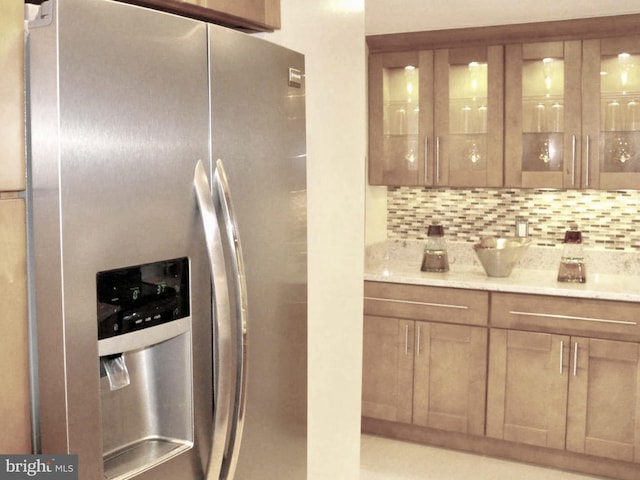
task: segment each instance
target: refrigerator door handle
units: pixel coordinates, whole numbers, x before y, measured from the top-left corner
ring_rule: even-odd
[[[230,260],[233,271],[234,297],[236,314],[233,326],[236,330],[235,341],[235,391],[233,401],[233,410],[228,442],[221,479],[230,480],[234,478],[244,423],[246,399],[247,367],[247,298],[246,279],[240,238],[228,182],[222,160],[218,159],[215,166],[213,191],[216,205],[220,207],[222,216],[224,220],[228,246],[231,253]]]
[[[213,287],[212,304],[212,312],[216,312],[213,320],[213,344],[214,366],[213,370],[214,410],[212,448],[207,468],[207,479],[216,480],[221,478],[225,452],[225,446],[229,429],[229,422],[231,417],[230,406],[233,377],[229,368],[220,368],[221,365],[231,365],[233,361],[231,322],[231,309],[229,301],[228,283],[225,267],[225,259],[220,229],[206,171],[200,159],[196,165],[194,175],[194,187],[203,225]]]

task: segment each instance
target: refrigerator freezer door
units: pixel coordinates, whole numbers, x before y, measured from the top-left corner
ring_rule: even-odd
[[[117,435],[117,427],[128,428],[126,417],[132,411],[114,395],[102,408],[96,314],[96,272],[179,258],[189,259],[190,313],[189,357],[184,363],[193,371],[193,381],[187,381],[170,356],[156,356],[133,352],[126,359],[135,363],[130,385],[118,391],[140,400],[161,403],[170,389],[152,390],[141,387],[137,398],[130,390],[137,381],[135,371],[143,368],[145,358],[162,359],[162,364],[152,366],[162,385],[184,385],[186,399],[192,399],[192,419],[186,430],[192,433],[192,447],[135,478],[140,479],[204,479],[213,440],[211,284],[204,235],[193,185],[193,171],[200,158],[210,170],[209,110],[206,24],[109,0],[53,0],[51,16],[30,29],[28,42],[29,54],[30,163],[35,297],[39,352],[41,450],[45,453],[70,453],[79,454],[79,479],[103,480],[103,444],[111,443],[112,438],[101,438],[105,423],[114,420],[110,435]],[[152,423],[162,425],[163,420],[154,418]]]
[[[255,37],[209,25],[212,144],[212,160],[222,159],[232,196],[238,229],[242,240],[248,302],[247,327],[248,337],[247,400],[243,435],[237,459],[228,452],[226,470],[233,480],[261,480],[267,478],[294,480],[306,478],[307,321],[306,244],[306,165],[304,106],[304,78],[300,89],[289,85],[289,68],[304,72],[304,56]]]

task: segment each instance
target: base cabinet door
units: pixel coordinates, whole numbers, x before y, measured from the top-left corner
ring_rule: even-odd
[[[415,347],[413,413],[413,424],[455,432],[484,436],[485,411],[487,328],[422,322],[415,322]]]
[[[569,336],[499,329],[490,329],[490,346],[487,411],[487,436],[500,439],[544,447],[565,449],[565,434],[568,384],[569,350]]]
[[[379,419],[407,423],[411,423],[412,413],[414,322],[410,321],[378,316],[364,315],[362,406],[362,415]]]
[[[640,343],[572,337],[572,362],[569,398],[567,433],[567,449],[576,452],[630,462],[640,463]]]

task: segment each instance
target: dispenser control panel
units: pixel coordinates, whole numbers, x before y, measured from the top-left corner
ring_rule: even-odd
[[[97,298],[98,338],[99,340],[139,330],[189,316],[189,266],[187,258],[182,258],[100,272],[96,274]]]

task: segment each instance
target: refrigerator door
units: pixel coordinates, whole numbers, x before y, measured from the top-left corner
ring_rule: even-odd
[[[212,159],[223,161],[242,245],[247,293],[247,357],[246,414],[237,403],[233,407],[236,418],[244,419],[242,441],[233,438],[233,424],[223,470],[223,478],[239,480],[260,480],[264,479],[295,480],[306,478],[307,326],[306,177],[304,56],[258,38],[209,25]]]
[[[103,453],[120,446],[117,438],[132,439],[134,427],[158,439],[144,450],[164,460],[136,476],[141,479],[204,479],[213,443],[212,301],[206,242],[193,182],[198,159],[211,172],[206,24],[108,0],[59,0],[43,4],[48,14],[30,24],[29,41],[30,200],[32,207],[35,311],[39,348],[40,451],[79,454],[79,479],[100,480],[122,473],[123,462],[109,474],[103,467]],[[180,322],[179,341],[167,340],[122,354],[129,367],[130,385],[110,392],[100,368],[119,347],[109,344],[109,354],[102,360],[98,341],[96,280],[97,273],[173,259],[188,259],[189,315]],[[173,412],[170,397],[177,393],[186,409],[175,418],[164,418],[161,412]],[[150,451],[156,446],[173,442],[181,446],[164,456]],[[137,331],[136,342],[144,342],[147,334]],[[149,462],[139,461],[137,467],[146,470]],[[181,434],[178,440],[171,438],[173,430]]]

